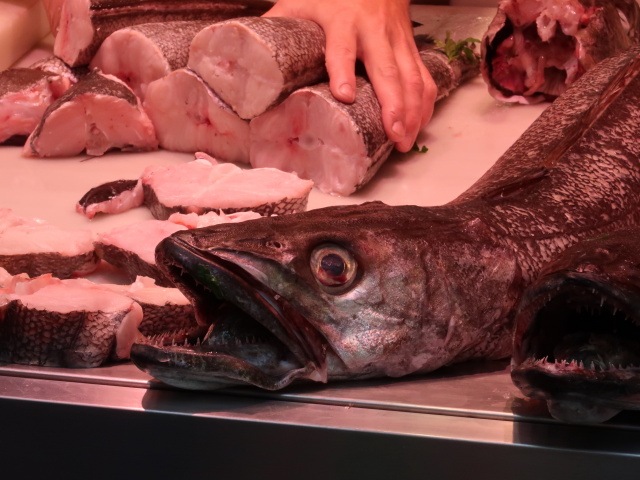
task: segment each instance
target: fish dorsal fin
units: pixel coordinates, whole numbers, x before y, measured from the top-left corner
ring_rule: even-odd
[[[481,198],[489,202],[501,200],[508,198],[512,198],[526,192],[531,188],[535,186],[549,176],[550,169],[545,166],[536,166],[527,171],[523,172],[520,176],[499,183],[482,195]]]

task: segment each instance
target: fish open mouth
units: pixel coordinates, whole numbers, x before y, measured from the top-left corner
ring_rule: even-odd
[[[192,247],[178,237],[164,240],[158,251],[158,264],[190,300],[193,305],[199,323],[207,326],[206,334],[179,344],[166,345],[164,338],[160,337],[134,344],[131,351],[132,362],[137,366],[162,382],[181,388],[207,390],[237,385],[252,385],[271,390],[280,389],[299,378],[326,382],[326,346],[318,332],[284,299],[258,279],[263,275],[255,265],[256,256],[225,249],[202,250]]]
[[[598,415],[610,416],[640,401],[640,306],[631,302],[625,292],[578,275],[563,280],[548,282],[533,295],[520,312],[517,321],[527,328],[520,343],[516,343],[512,360],[512,377],[516,385],[528,396],[546,399],[553,416],[569,421],[574,420],[573,416],[590,421],[603,421]],[[597,406],[598,413],[592,412],[585,416],[584,410],[592,410]]]

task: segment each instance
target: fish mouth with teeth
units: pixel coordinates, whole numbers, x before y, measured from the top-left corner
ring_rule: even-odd
[[[640,307],[634,299],[634,293],[620,285],[604,282],[588,273],[566,272],[547,278],[525,297],[518,314],[516,338],[512,360],[512,380],[527,396],[545,399],[551,415],[563,421],[585,423],[606,421],[623,409],[637,409],[640,397]]]
[[[133,345],[130,357],[136,366],[164,383],[181,388],[203,390],[211,390],[240,385],[252,385],[269,390],[277,390],[297,379],[308,379],[316,381],[327,381],[326,346],[321,337],[289,303],[260,280],[261,272],[252,265],[254,258],[249,254],[221,248],[205,251],[194,248],[178,238],[164,240],[160,255],[165,270],[192,303],[199,323],[208,327],[205,335],[177,344],[166,345],[162,340],[147,340]]]

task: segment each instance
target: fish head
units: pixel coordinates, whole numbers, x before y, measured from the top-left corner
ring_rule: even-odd
[[[511,253],[493,249],[464,232],[464,223],[444,220],[448,215],[431,215],[429,209],[418,207],[392,207],[377,202],[354,206],[331,207],[297,214],[259,219],[176,233],[159,244],[156,254],[158,264],[192,302],[200,322],[211,325],[208,336],[198,345],[162,346],[141,343],[133,347],[131,357],[136,365],[162,381],[182,388],[211,389],[244,383],[271,390],[282,388],[297,379],[317,381],[403,375],[434,369],[480,349],[492,341],[482,343],[480,331],[499,331],[494,325],[508,309],[500,295],[506,295],[511,306],[516,300],[513,284],[519,279],[519,271]],[[479,298],[469,299],[469,293],[477,293]],[[509,336],[501,334],[502,345]]]
[[[525,292],[517,310],[512,365],[512,378],[517,387],[528,396],[546,400],[551,415],[560,420],[575,423],[594,423],[606,421],[622,410],[640,408],[640,232],[636,230],[620,232],[581,242],[566,250],[558,260],[545,267],[540,276]]]

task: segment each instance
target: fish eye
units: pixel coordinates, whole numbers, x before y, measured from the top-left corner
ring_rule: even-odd
[[[353,255],[346,249],[340,246],[331,244],[324,244],[315,248],[311,255],[310,266],[313,274],[316,280],[324,290],[330,293],[341,293],[347,289],[353,282],[356,276],[358,264]]]

